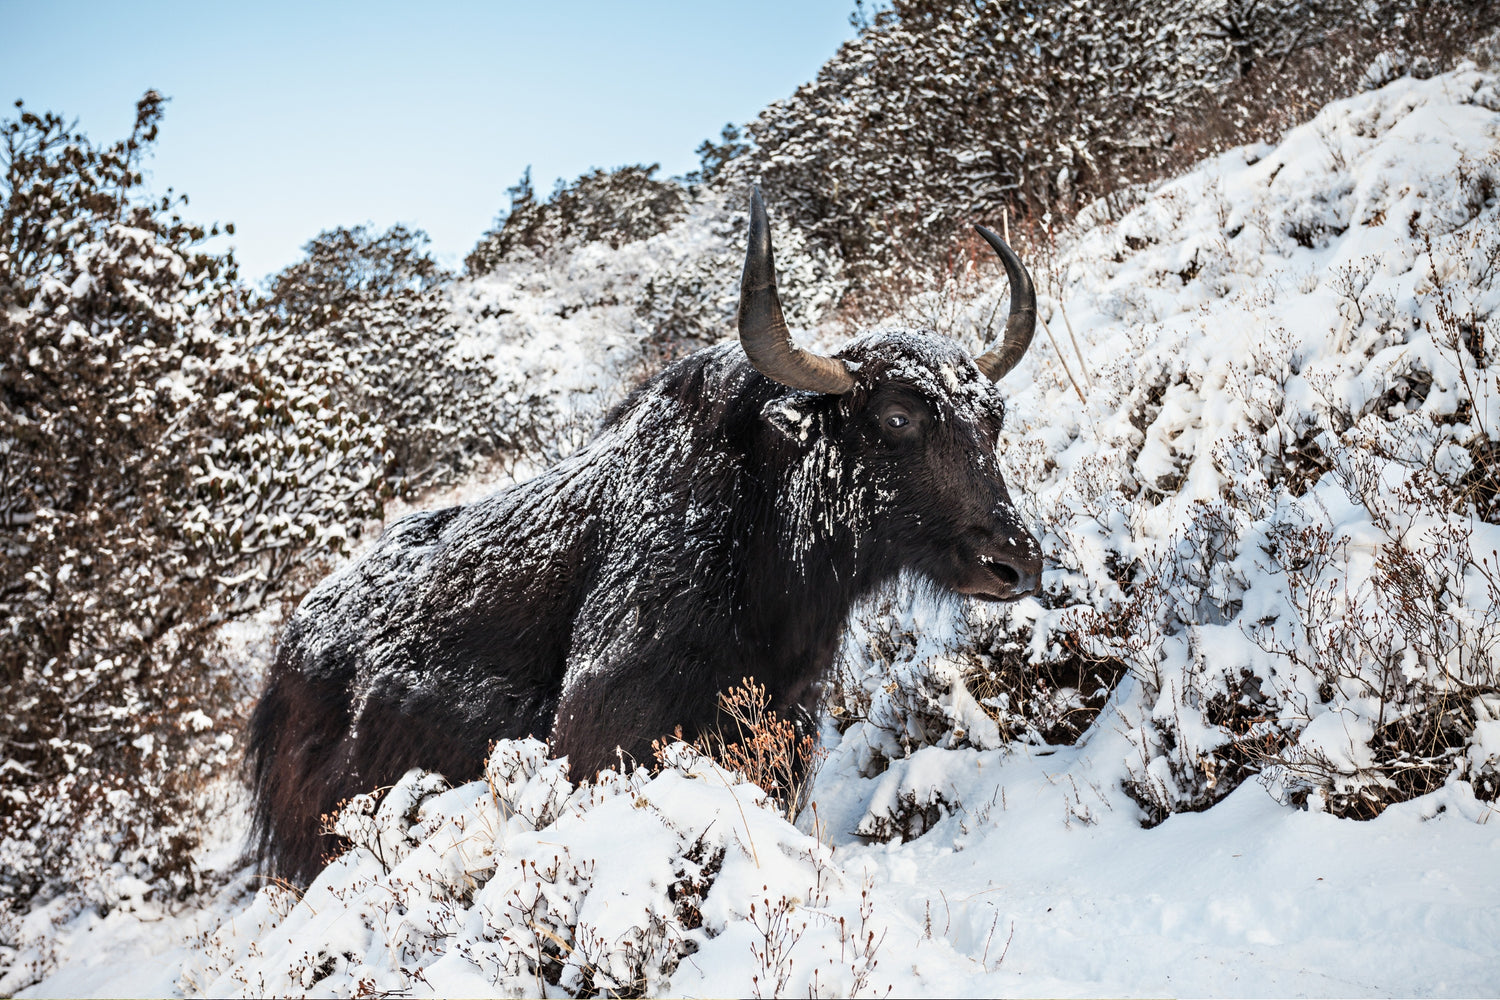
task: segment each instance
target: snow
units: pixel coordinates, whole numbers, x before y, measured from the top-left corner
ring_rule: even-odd
[[[1274,144],[1233,150],[1147,192],[1121,217],[1093,208],[1060,243],[1041,312],[1056,332],[1064,301],[1093,386],[1081,404],[1043,336],[1004,383],[1006,480],[1045,548],[1047,600],[984,610],[905,586],[889,607],[859,612],[844,647],[842,730],[825,723],[826,759],[795,827],[756,788],[681,747],[659,769],[579,787],[532,742],[499,744],[486,780],[452,788],[414,773],[376,806],[356,804],[341,820],[356,846],[300,897],[244,874],[217,898],[172,914],[145,902],[48,930],[45,910],[26,919],[61,944],[63,964],[22,996],[351,994],[363,988],[423,995],[529,995],[633,984],[653,995],[1290,995],[1489,995],[1500,980],[1500,821],[1475,789],[1500,769],[1495,592],[1479,560],[1500,546],[1494,525],[1410,500],[1429,467],[1456,478],[1473,463],[1467,440],[1500,434],[1497,370],[1441,342],[1441,310],[1500,308],[1495,268],[1500,82],[1470,67],[1422,81],[1405,77],[1333,105]],[[549,386],[550,399],[593,412],[619,394],[631,317],[611,292],[717,251],[725,208],[699,205],[671,231],[615,251],[590,245],[561,263],[509,268],[454,291],[473,319],[464,334],[502,370]],[[1038,661],[1081,636],[1128,667],[1074,745],[1003,733],[989,704],[964,686],[963,635],[986,626],[1025,636]],[[1475,723],[1460,766],[1430,790],[1361,822],[1336,815],[1340,797],[1380,794],[1379,728],[1417,704],[1381,694],[1398,674],[1404,691],[1461,690]],[[1382,564],[1404,552],[1427,559],[1427,593],[1445,594],[1431,633],[1378,586]],[[1130,608],[1115,568],[1135,564],[1161,574],[1162,594],[1124,635],[1086,629]],[[1225,747],[1253,735],[1282,741],[1276,764],[1220,797]],[[809,316],[838,279],[780,244],[777,257],[806,278]],[[1207,708],[1225,697],[1251,708],[1236,732]],[[1271,462],[1308,470],[1297,491],[1269,483]],[[961,304],[980,326],[1004,284]],[[1127,785],[1171,808],[1156,818]],[[1063,709],[1091,692],[1056,691]],[[248,656],[265,639],[237,637]],[[219,861],[233,867],[229,829]]]
[[[1093,762],[1070,748],[1044,754],[970,753],[936,765],[968,791],[1005,792],[989,805],[948,819],[911,844],[860,846],[842,831],[838,799],[819,799],[825,844],[794,829],[758,804],[756,790],[705,764],[565,799],[578,812],[533,830],[526,817],[544,815],[555,802],[519,804],[507,819],[483,782],[429,800],[426,815],[449,818],[427,841],[443,852],[413,849],[385,875],[364,851],[330,869],[295,907],[277,890],[264,890],[248,907],[231,895],[232,915],[200,949],[168,948],[174,937],[211,927],[203,911],[161,925],[122,915],[70,929],[79,959],[26,996],[350,994],[362,977],[387,990],[409,984],[416,995],[538,994],[534,978],[494,979],[502,959],[471,961],[504,911],[500,901],[529,883],[524,868],[530,861],[589,872],[582,901],[566,886],[556,903],[608,942],[630,937],[671,906],[665,893],[686,846],[705,835],[727,855],[702,908],[703,927],[684,934],[699,947],[650,992],[687,996],[747,993],[750,974],[764,974],[751,949],[766,942],[749,912],[791,898],[790,919],[801,928],[786,956],[799,971],[786,993],[805,994],[815,967],[829,995],[842,995],[858,970],[837,929],[859,921],[860,888],[870,887],[870,926],[882,941],[869,991],[902,995],[1485,995],[1495,983],[1500,849],[1490,807],[1464,800],[1457,788],[1391,809],[1371,824],[1283,808],[1249,784],[1206,812],[1183,814],[1145,831],[1085,778]],[[422,895],[423,878],[443,884],[486,865],[496,868],[468,903]],[[415,936],[436,924],[455,932],[440,952],[424,954]],[[405,969],[421,968],[426,982],[392,976],[398,955]],[[343,951],[328,977],[298,980]],[[545,781],[526,790],[534,800],[554,788]],[[504,947],[535,947],[530,937],[518,934]]]

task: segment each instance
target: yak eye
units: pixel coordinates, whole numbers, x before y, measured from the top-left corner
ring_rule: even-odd
[[[909,418],[903,414],[893,414],[888,417],[886,423],[893,428],[899,428],[907,426],[910,422]]]

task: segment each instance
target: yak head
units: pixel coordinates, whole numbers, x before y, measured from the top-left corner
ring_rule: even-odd
[[[1012,600],[1037,592],[1041,567],[1040,546],[1020,520],[1004,483],[995,451],[1005,409],[994,382],[1015,366],[1029,345],[1035,327],[1035,294],[1030,276],[1011,249],[991,231],[976,227],[1001,258],[1009,279],[1012,307],[1001,343],[973,358],[951,341],[929,333],[898,331],[863,334],[830,357],[811,353],[793,345],[778,298],[769,227],[759,190],[752,195],[749,244],[739,307],[739,338],[752,367],[783,387],[763,408],[763,417],[791,442],[801,457],[801,478],[813,485],[801,490],[794,475],[791,488],[825,520],[831,510],[848,521],[854,546],[869,546],[876,562],[888,570],[911,568],[942,588],[991,600]],[[837,504],[824,503],[829,488],[838,491]]]

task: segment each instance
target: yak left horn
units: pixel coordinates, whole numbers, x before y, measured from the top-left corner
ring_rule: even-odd
[[[1036,322],[1036,297],[1032,279],[1014,252],[1000,237],[985,227],[976,225],[976,230],[998,254],[1007,273],[1011,299],[1009,316],[1001,343],[977,357],[975,361],[983,373],[993,381],[1000,379],[1018,364],[1033,338]]]

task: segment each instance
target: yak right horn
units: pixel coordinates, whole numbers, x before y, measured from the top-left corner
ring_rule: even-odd
[[[769,225],[760,191],[757,186],[752,193],[747,255],[742,278],[738,320],[739,339],[751,365],[763,375],[786,386],[818,393],[841,395],[854,388],[854,380],[845,363],[838,359],[803,350],[793,344],[781,308],[775,282],[775,270]]]

